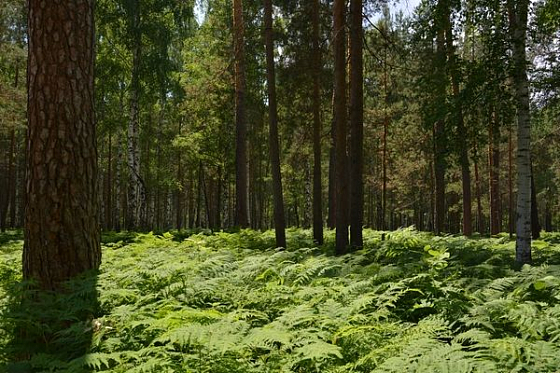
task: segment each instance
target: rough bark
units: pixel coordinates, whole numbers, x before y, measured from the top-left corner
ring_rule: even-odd
[[[513,76],[517,109],[518,136],[517,141],[518,148],[517,153],[517,179],[518,193],[517,197],[516,250],[516,262],[520,265],[532,262],[531,251],[531,120],[529,102],[529,87],[527,75],[526,47],[527,17],[529,0],[508,0],[508,9],[510,20],[510,30],[512,42]]]
[[[358,248],[363,246],[363,237],[362,233],[364,196],[363,185],[363,171],[364,165],[363,150],[363,53],[362,0],[351,0],[350,5],[350,14],[351,20],[349,45],[350,53],[350,91],[349,95],[350,103],[350,176],[351,183],[350,200],[350,242],[352,247]]]
[[[347,107],[346,102],[347,98],[346,91],[346,31],[345,33],[346,4],[344,0],[334,0],[333,11],[333,29],[334,67],[334,81],[333,114],[335,126],[335,176],[336,200],[335,204],[336,246],[336,254],[343,254],[347,252],[348,242],[348,198],[349,194],[347,158]]]
[[[248,181],[247,158],[247,129],[245,109],[245,79],[244,46],[244,32],[243,9],[242,0],[233,0],[233,7],[234,50],[235,70],[235,112],[236,134],[236,159],[235,163],[236,169],[236,225],[246,229],[249,225],[248,212]]]
[[[277,247],[286,247],[284,205],[281,174],[278,126],[275,73],[274,58],[273,24],[272,13],[272,0],[264,0],[264,7],[265,41],[266,53],[267,87],[268,95],[269,121],[269,151],[271,166],[273,192],[274,218],[274,224]]]
[[[313,233],[314,241],[319,245],[323,245],[323,219],[322,196],[322,180],[321,157],[321,132],[322,128],[321,113],[320,80],[322,68],[321,63],[321,54],[319,46],[320,18],[320,0],[313,0],[312,9],[312,20],[313,54],[312,58],[313,82],[313,154],[314,158],[313,169]]]
[[[98,214],[97,157],[93,99],[94,27],[93,18],[94,0],[55,1],[44,7],[45,1],[29,0],[28,99],[27,197],[25,212],[25,239],[23,257],[23,274],[25,279],[35,279],[41,289],[59,290],[64,281],[89,270],[98,268],[101,260]]]

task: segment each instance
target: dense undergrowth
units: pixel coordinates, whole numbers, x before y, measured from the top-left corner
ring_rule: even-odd
[[[487,238],[436,237],[408,229],[384,234],[365,231],[365,249],[342,257],[332,256],[332,231],[324,248],[314,248],[308,230],[290,230],[287,250],[273,249],[273,232],[259,232],[179,234],[105,234],[103,262],[100,272],[70,283],[67,294],[24,296],[20,281],[21,237],[14,233],[0,236],[0,304],[1,310],[0,343],[0,369],[15,372],[216,372],[557,372],[560,365],[560,260],[560,235],[549,234],[534,243],[535,266],[513,270],[514,242],[505,237]]]

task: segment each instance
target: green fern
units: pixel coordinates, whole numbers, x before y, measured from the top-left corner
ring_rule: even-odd
[[[196,372],[229,373],[293,372],[556,372],[560,362],[560,267],[551,265],[527,267],[517,273],[504,264],[512,260],[513,244],[507,237],[471,240],[461,237],[436,237],[410,229],[388,233],[382,242],[380,232],[364,231],[365,247],[358,252],[336,258],[329,255],[335,232],[327,231],[325,248],[314,247],[310,230],[288,230],[289,250],[274,249],[274,232],[243,231],[239,233],[173,232],[166,234],[111,234],[105,238],[104,262],[99,274],[78,279],[68,285],[68,292],[60,296],[42,296],[42,308],[15,301],[25,299],[25,286],[18,285],[21,241],[10,241],[0,251],[0,369],[19,368],[44,372]],[[560,243],[549,238],[540,251],[557,255]],[[29,340],[17,341],[12,337],[24,327]],[[32,351],[18,362],[10,362],[11,356],[22,356],[21,351]],[[30,343],[38,338],[48,341],[48,348]]]

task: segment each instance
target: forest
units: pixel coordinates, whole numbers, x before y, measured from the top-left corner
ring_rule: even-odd
[[[560,363],[560,6],[559,0],[153,0],[1,0],[0,19],[0,372],[556,372]]]

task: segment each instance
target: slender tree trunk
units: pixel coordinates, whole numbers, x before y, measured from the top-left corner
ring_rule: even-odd
[[[205,213],[206,223],[206,228],[212,228],[213,216],[211,209],[212,203],[211,197],[212,199],[211,193],[212,187],[207,186],[206,178],[202,162],[200,162],[200,183],[202,186],[202,195],[204,202]],[[212,183],[209,181],[210,185]]]
[[[180,231],[183,227],[184,216],[183,207],[183,198],[185,185],[184,181],[183,170],[182,158],[181,156],[182,152],[178,150],[177,155],[177,160],[178,164],[177,169],[177,182],[179,185],[176,191],[176,228]],[[179,126],[178,133],[181,134],[182,124],[183,117],[179,121]]]
[[[248,212],[248,188],[247,153],[247,128],[245,110],[245,77],[244,32],[243,9],[242,0],[233,0],[233,7],[234,50],[235,70],[235,111],[236,135],[236,225],[246,229],[249,225]]]
[[[217,181],[217,186],[216,207],[216,223],[215,225],[218,230],[222,227],[222,188],[223,183],[222,170],[221,166],[218,167],[217,176],[218,180]]]
[[[478,159],[478,149],[475,141],[474,148],[474,160],[475,182],[475,195],[477,203],[477,218],[476,229],[478,233],[483,234],[484,232],[483,213],[482,209],[481,194],[480,178],[479,174]]]
[[[515,231],[514,215],[514,211],[515,205],[514,206],[513,183],[513,138],[512,129],[509,125],[508,148],[508,188],[509,210],[509,235],[511,239]]]
[[[464,122],[463,111],[460,94],[459,76],[459,72],[456,59],[455,49],[453,45],[453,30],[449,14],[448,12],[447,21],[446,42],[447,46],[448,60],[452,83],[452,89],[456,107],[456,114],[457,137],[459,152],[459,162],[461,166],[462,186],[462,208],[463,212],[462,227],[463,235],[468,236],[472,235],[472,209],[471,186],[471,180],[470,167],[468,153],[468,138]]]
[[[21,227],[24,228],[25,222],[25,212],[27,200],[27,185],[26,181],[27,175],[26,176],[27,161],[27,157],[21,157],[18,161],[18,178],[19,182],[17,190],[18,195],[17,206],[17,222],[18,220],[17,228]],[[27,155],[28,141],[24,141],[22,145],[23,149],[20,150]]]
[[[121,230],[122,224],[121,226],[122,206],[122,202],[123,198],[122,193],[122,176],[121,176],[123,152],[122,151],[122,145],[118,139],[117,144],[117,157],[115,175],[116,180],[115,185],[115,202],[114,219],[113,217],[114,224],[114,228],[117,232]]]
[[[113,167],[112,144],[112,134],[109,134],[108,145],[107,171],[106,178],[106,185],[105,216],[105,229],[111,229],[113,225],[112,219],[113,207],[112,205],[113,203],[112,189],[113,185],[113,176],[112,171]]]
[[[115,175],[116,180],[115,191],[115,200],[114,223],[114,229],[118,232],[122,229],[123,221],[126,215],[126,197],[123,191],[123,182],[122,178],[123,162],[123,145],[120,139],[124,136],[120,129],[117,133],[118,137],[117,142],[117,157]],[[121,112],[125,113],[125,107],[124,96],[125,92],[124,87],[121,86],[119,94],[119,103]]]
[[[139,106],[140,84],[140,66],[142,46],[141,43],[140,18],[140,7],[139,0],[133,0],[131,12],[131,22],[134,37],[132,51],[132,74],[130,88],[130,115],[128,127],[128,143],[127,147],[128,153],[129,185],[127,208],[127,230],[133,230],[140,228],[144,223],[146,211],[146,194],[143,181],[140,175],[139,129]]]
[[[272,0],[264,0],[264,13],[267,78],[269,117],[269,150],[271,166],[273,190],[274,218],[274,223],[277,247],[286,247],[286,243],[284,207],[280,161],[280,156],[278,128],[278,121],[276,95],[275,68],[274,63],[273,19],[272,18]]]
[[[320,0],[313,0],[312,7],[313,51],[312,63],[313,79],[313,152],[314,156],[313,173],[313,233],[314,241],[319,245],[323,245],[323,219],[322,196],[322,180],[321,157],[321,132],[322,128],[321,113],[320,83],[322,69],[321,60],[321,53],[319,45],[320,31]]]
[[[531,219],[532,239],[539,239],[540,237],[541,226],[539,220],[538,205],[535,185],[533,168],[531,166]]]
[[[350,171],[351,175],[350,216],[350,240],[353,247],[363,247],[363,237],[362,233],[363,219],[364,192],[363,187],[363,170],[364,166],[363,151],[363,33],[362,0],[351,0],[350,5],[351,26],[350,27],[350,41],[349,45],[350,49]]]
[[[16,131],[12,130],[10,134],[10,160],[8,172],[10,180],[8,187],[9,199],[8,208],[8,212],[10,219],[10,228],[16,228],[18,224],[16,220],[16,200],[17,188],[18,184],[17,182],[18,178],[17,176],[16,157],[15,159],[16,151]]]
[[[389,99],[387,68],[387,48],[385,48],[385,58],[383,64],[383,71],[384,77],[383,82],[385,98],[384,107],[383,133],[382,136],[382,190],[381,201],[380,230],[386,230],[386,226],[387,190],[387,175],[388,153],[387,139],[388,135],[389,122],[390,120],[388,112]]]
[[[434,231],[437,235],[443,232],[446,212],[445,209],[445,183],[446,163],[445,156],[446,152],[445,137],[445,118],[438,118],[435,122],[433,128],[434,156],[435,207]],[[446,57],[445,44],[445,29],[442,25],[438,31],[437,36],[437,41],[436,60],[439,79],[438,83],[439,87],[436,88],[438,92],[437,97],[441,100],[445,100],[446,75],[445,68]],[[438,0],[438,7],[442,7],[443,0]]]
[[[190,176],[188,184],[188,196],[187,201],[188,209],[187,207],[188,215],[188,228],[192,228],[196,227],[196,212],[195,189],[194,172],[190,172]]]
[[[547,196],[545,204],[545,219],[544,228],[546,232],[551,232],[552,230],[552,220],[551,201],[551,196],[549,195],[550,189],[549,190],[548,179],[547,182]]]
[[[9,195],[8,200],[8,213],[10,217],[10,225],[13,229],[17,226],[16,217],[16,194],[17,188],[16,155],[16,132],[14,128],[10,132],[10,147],[9,154],[8,175],[9,179],[8,190],[7,190]],[[19,61],[16,61],[15,67],[14,88],[18,89],[19,85],[20,70],[19,67]]]
[[[35,279],[41,289],[59,290],[64,281],[89,270],[98,268],[101,260],[97,180],[97,157],[93,99],[94,33],[94,2],[90,0],[79,0],[68,2],[52,2],[47,6],[40,0],[29,0],[28,107],[27,191],[25,221],[25,237],[23,257],[23,275],[25,279]],[[47,64],[43,61],[57,61],[56,65]]]
[[[201,216],[203,191],[203,174],[202,176],[203,169],[202,162],[199,162],[198,173],[197,193],[196,208],[196,214],[195,227],[197,228],[201,228],[202,226]]]
[[[10,216],[10,223],[11,227],[15,227],[15,203],[16,181],[15,166],[14,162],[15,154],[15,145],[16,137],[14,128],[12,128],[9,135],[10,143],[6,159],[5,192],[1,202],[3,206],[0,206],[0,222],[1,230],[4,231],[6,227],[8,214]],[[19,64],[16,60],[15,67],[14,89],[17,89],[19,85]]]
[[[0,195],[0,232],[4,232],[6,229],[6,223],[8,212],[8,205],[9,197],[8,186],[9,182],[8,165],[8,160],[9,156],[6,151],[6,156],[3,164],[0,162],[0,190],[5,192]]]
[[[488,151],[489,161],[490,197],[490,231],[491,235],[495,235],[501,232],[501,217],[500,208],[501,204],[500,193],[500,157],[499,142],[500,136],[499,121],[495,110],[492,110],[489,131],[489,147]]]
[[[434,127],[434,184],[435,188],[434,195],[435,200],[434,211],[434,231],[437,235],[444,231],[445,213],[445,175],[446,167],[445,163],[442,138],[443,136],[442,120],[438,120]]]
[[[531,122],[529,102],[529,87],[527,75],[526,46],[527,19],[529,0],[508,0],[508,9],[510,20],[510,28],[513,50],[512,56],[514,67],[513,75],[515,87],[515,97],[517,105],[518,137],[517,163],[518,183],[516,237],[516,262],[520,265],[532,262],[531,253]]]
[[[6,214],[10,216],[10,227],[13,228],[16,226],[15,217],[15,207],[16,183],[15,160],[15,148],[16,136],[15,131],[13,128],[10,132],[10,141],[8,161],[8,177],[7,194],[8,194],[6,198],[7,202],[6,210]]]
[[[254,155],[253,154],[250,147],[249,149],[248,166],[248,190],[252,191],[249,196],[248,201],[248,217],[249,223],[248,228],[256,229],[257,220],[255,218],[256,213],[254,209],[256,205],[255,201],[256,199],[256,195],[258,192],[258,186],[256,182],[255,173],[254,166],[255,168],[255,159],[250,155]]]
[[[429,167],[429,176],[430,184],[429,182],[430,192],[430,220],[429,229],[434,232],[435,229],[435,220],[436,216],[435,207],[436,202],[435,197],[435,170],[433,166],[433,157],[428,163]]]
[[[333,22],[334,74],[334,83],[333,114],[335,126],[335,172],[336,200],[335,204],[336,234],[336,254],[346,254],[348,247],[348,198],[349,194],[347,158],[347,110],[346,102],[347,98],[346,93],[346,31],[345,33],[346,5],[345,0],[334,0],[333,11]]]
[[[331,134],[329,154],[329,174],[328,197],[328,214],[327,225],[329,229],[335,229],[336,217],[336,176],[335,172],[336,166],[335,136],[334,119],[331,124]]]

